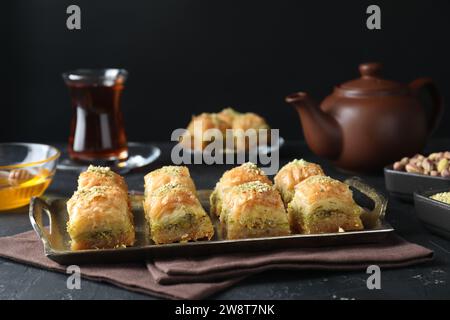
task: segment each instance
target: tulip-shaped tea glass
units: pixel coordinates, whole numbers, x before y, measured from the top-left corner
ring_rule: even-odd
[[[72,115],[68,145],[68,157],[64,157],[58,168],[69,170],[84,170],[88,164],[105,165],[123,172],[136,167],[141,167],[155,160],[161,152],[157,147],[140,144],[128,144],[120,104],[120,99],[128,73],[125,69],[110,69],[80,69],[63,73],[63,78],[69,89],[72,107]]]
[[[128,156],[127,142],[120,104],[120,98],[127,76],[127,71],[120,69],[81,69],[65,73],[63,77],[70,91],[72,107],[72,116],[68,149],[70,157],[75,160],[87,161],[100,160],[125,160]]]

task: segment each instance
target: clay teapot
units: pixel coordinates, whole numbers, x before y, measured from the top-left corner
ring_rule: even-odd
[[[382,67],[380,63],[364,63],[359,66],[361,77],[335,87],[333,93],[324,99],[320,107],[304,92],[295,93],[286,97],[286,101],[294,106],[298,111],[306,141],[312,151],[319,156],[329,159],[336,166],[347,171],[358,172],[374,171],[405,156],[410,156],[421,151],[426,142],[427,138],[438,124],[443,109],[441,96],[432,80],[427,78],[422,78],[415,80],[409,84],[403,84],[384,79],[379,75]]]

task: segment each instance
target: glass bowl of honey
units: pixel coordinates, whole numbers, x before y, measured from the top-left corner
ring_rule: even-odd
[[[57,162],[61,152],[57,148],[48,145],[32,143],[0,143],[0,211],[12,209],[27,205],[32,197],[42,195],[51,182],[56,170]]]

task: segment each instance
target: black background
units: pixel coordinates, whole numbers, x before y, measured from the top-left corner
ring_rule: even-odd
[[[133,1],[107,0],[67,1],[57,0],[7,0],[6,14],[2,22],[6,47],[2,81],[3,95],[0,117],[0,141],[65,141],[69,132],[70,106],[68,92],[59,74],[73,68],[122,67],[130,72],[122,103],[129,141],[167,141],[173,129],[186,126],[191,114],[217,110],[230,105],[242,111],[255,111],[267,118],[272,127],[281,129],[281,135],[290,139],[302,139],[300,123],[294,110],[284,102],[285,95],[298,90],[307,91],[319,99],[329,93],[334,85],[358,76],[357,66],[362,61],[380,61],[384,63],[386,77],[405,82],[420,76],[430,76],[438,83],[445,100],[449,101],[450,75],[450,1],[317,1],[145,0]],[[82,31],[69,31],[66,27],[66,7],[71,4],[80,5],[82,13]],[[367,30],[366,25],[366,7],[371,4],[380,5],[382,13],[382,30]],[[446,112],[436,136],[450,136],[450,112]]]

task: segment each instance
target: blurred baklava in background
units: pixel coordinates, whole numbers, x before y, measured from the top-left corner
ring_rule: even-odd
[[[218,113],[203,113],[196,116],[194,115],[187,127],[187,131],[181,140],[182,145],[186,148],[193,150],[199,151],[203,150],[214,141],[214,137],[207,134],[207,130],[211,129],[215,129],[222,139],[223,143],[223,149],[227,149],[227,143],[232,138],[233,149],[238,151],[251,149],[260,144],[268,145],[270,142],[270,127],[264,118],[257,114],[252,112],[242,113],[237,111],[232,108],[226,108]],[[254,129],[255,138],[250,138],[250,133],[249,129]]]

